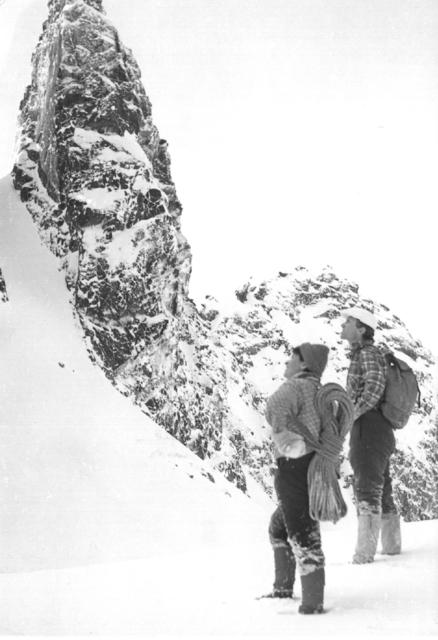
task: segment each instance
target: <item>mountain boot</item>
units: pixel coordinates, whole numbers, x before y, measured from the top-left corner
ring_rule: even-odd
[[[324,568],[318,568],[312,572],[301,576],[302,601],[298,610],[300,614],[315,614],[324,613],[323,604],[324,598],[325,572]]]
[[[381,543],[382,547],[381,554],[396,555],[401,553],[401,539],[400,516],[396,513],[387,513],[382,514],[381,523]]]
[[[364,564],[373,562],[377,547],[381,521],[381,514],[375,514],[370,513],[366,514],[358,514],[358,529],[356,549],[353,558],[353,564]]]
[[[295,579],[295,574],[296,564],[295,559],[290,547],[285,545],[273,546],[274,556],[275,578],[272,591],[259,597],[258,599],[271,598],[293,598],[293,590]]]
[[[296,565],[294,557],[290,547],[281,545],[283,546],[276,546],[273,548],[274,554],[275,578],[273,590],[274,597],[292,597],[295,578],[295,571]],[[278,595],[280,594],[288,594],[286,595]]]

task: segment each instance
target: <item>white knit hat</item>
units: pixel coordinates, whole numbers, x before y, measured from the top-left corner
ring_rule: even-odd
[[[351,317],[357,319],[364,324],[368,326],[374,330],[376,330],[377,326],[377,318],[369,311],[365,309],[357,307],[352,307],[352,308],[341,311],[341,315],[346,318]]]

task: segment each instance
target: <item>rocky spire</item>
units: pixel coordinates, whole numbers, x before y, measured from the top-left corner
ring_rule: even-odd
[[[75,306],[98,361],[110,375],[128,359],[147,347],[153,349],[156,341],[178,333],[179,311],[186,297],[191,265],[190,249],[180,230],[181,208],[170,173],[170,155],[152,120],[150,102],[142,85],[140,70],[130,51],[121,43],[117,31],[104,14],[101,0],[50,0],[48,18],[33,57],[32,80],[21,103],[18,157],[13,170],[15,184],[38,226],[42,238],[56,255],[63,257]]]
[[[77,5],[82,3],[87,5],[98,11],[103,12],[102,0],[48,0],[49,18],[49,22],[57,19],[60,13],[66,5]]]

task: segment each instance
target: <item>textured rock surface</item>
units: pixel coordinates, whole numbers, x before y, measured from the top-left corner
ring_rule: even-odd
[[[168,149],[151,120],[151,106],[141,83],[139,67],[103,13],[101,0],[50,0],[49,15],[33,58],[33,75],[21,105],[19,147],[13,180],[38,228],[42,240],[58,256],[92,357],[116,386],[173,435],[203,458],[207,457],[240,488],[252,495],[261,489],[271,491],[269,435],[263,417],[265,399],[281,381],[286,358],[291,346],[305,340],[321,340],[333,350],[327,380],[345,382],[347,363],[344,344],[339,340],[339,310],[361,301],[378,315],[381,338],[414,366],[422,383],[423,405],[410,426],[402,433],[395,463],[397,496],[406,517],[437,517],[436,476],[436,429],[432,413],[432,358],[387,308],[360,298],[357,285],[339,279],[329,270],[314,275],[301,268],[260,284],[248,283],[236,292],[236,309],[225,315],[211,297],[197,307],[187,296],[191,265],[190,249],[180,230],[181,209],[170,174]]]
[[[417,375],[421,389],[422,401],[406,428],[396,432],[397,450],[393,463],[394,483],[397,500],[406,519],[418,519],[438,516],[438,469],[436,464],[438,448],[434,372],[436,364],[430,353],[411,335],[401,320],[383,305],[361,297],[358,286],[346,280],[341,280],[328,268],[321,273],[311,273],[300,266],[291,274],[280,273],[277,277],[262,283],[248,283],[235,293],[241,302],[241,308],[230,316],[216,317],[212,340],[224,347],[223,361],[227,363],[228,371],[229,397],[239,396],[245,407],[236,403],[232,404],[234,430],[241,433],[243,456],[248,471],[269,488],[272,483],[264,472],[264,453],[268,448],[268,439],[262,416],[266,395],[280,384],[286,359],[291,347],[305,340],[322,342],[331,348],[329,364],[323,380],[345,383],[348,366],[348,349],[339,336],[341,324],[340,311],[358,303],[373,311],[378,319],[377,343],[383,343],[412,366]],[[347,465],[345,471],[347,483],[349,473]]]
[[[84,329],[91,357],[104,369],[108,377],[114,381],[164,427],[203,457],[218,454],[217,465],[242,488],[246,488],[234,445],[227,448],[223,403],[224,371],[207,337],[209,328],[187,295],[191,264],[190,248],[179,230],[181,209],[170,174],[170,162],[166,141],[161,139],[151,117],[151,106],[140,79],[140,71],[130,51],[121,44],[116,31],[103,14],[101,2],[77,0],[49,2],[49,16],[33,58],[32,81],[21,104],[19,152],[14,169],[14,183],[38,227],[42,239],[60,259],[78,316]]]
[[[406,520],[438,516],[437,428],[435,424],[433,371],[435,363],[431,355],[409,332],[403,323],[385,306],[361,297],[356,284],[340,279],[329,269],[313,274],[301,267],[289,274],[283,274],[262,283],[248,283],[236,292],[235,312],[224,314],[213,298],[207,298],[197,311],[188,303],[184,313],[185,330],[180,333],[176,361],[157,353],[161,367],[144,356],[130,362],[118,372],[117,383],[124,392],[134,396],[137,403],[151,411],[156,420],[203,457],[209,456],[229,479],[251,494],[255,487],[254,481],[268,492],[272,491],[270,440],[264,417],[265,398],[282,382],[285,362],[292,346],[306,340],[322,342],[331,349],[329,365],[323,381],[345,383],[348,366],[348,347],[339,337],[341,324],[340,311],[358,303],[372,310],[379,319],[377,342],[384,344],[413,367],[421,384],[422,402],[406,428],[396,434],[398,445],[393,461],[394,484],[397,501]],[[351,480],[348,465],[343,465],[346,484]]]
[[[14,170],[14,181],[39,227],[42,238],[58,256],[64,258],[68,284],[72,291],[76,308],[96,358],[110,375],[129,358],[176,334],[182,302],[186,297],[190,266],[190,249],[180,230],[179,218],[181,210],[170,175],[166,141],[161,140],[151,118],[151,108],[140,79],[140,71],[130,52],[120,42],[116,31],[101,11],[101,2],[77,0],[73,2],[51,2],[49,16],[33,58],[33,76],[21,106],[20,152]]]
[[[7,302],[8,300],[6,285],[2,272],[1,268],[0,271],[0,302]]]

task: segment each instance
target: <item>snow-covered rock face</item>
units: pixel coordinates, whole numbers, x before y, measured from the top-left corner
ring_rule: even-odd
[[[265,454],[269,449],[269,432],[263,420],[266,397],[282,383],[286,361],[293,347],[307,341],[326,344],[330,349],[329,363],[323,377],[323,382],[336,382],[345,385],[349,361],[348,344],[340,339],[342,320],[340,312],[352,306],[363,306],[374,312],[378,319],[376,342],[384,344],[415,370],[421,389],[421,407],[417,409],[405,429],[396,432],[397,450],[393,460],[395,494],[405,519],[438,517],[438,498],[436,492],[438,477],[437,467],[438,435],[435,411],[434,361],[431,355],[409,332],[401,320],[383,305],[361,297],[356,284],[340,279],[328,268],[321,273],[313,273],[299,266],[292,274],[279,273],[277,277],[262,283],[249,282],[235,293],[239,302],[234,313],[223,315],[212,299],[205,301],[202,313],[212,321],[212,338],[218,351],[222,352],[221,360],[227,372],[224,395],[228,398],[227,417],[233,427],[232,440],[239,445],[240,457],[245,476],[253,476],[269,490],[272,486]],[[348,481],[349,470],[344,470]]]
[[[435,488],[438,481],[436,458],[438,454],[433,375],[435,363],[431,355],[409,332],[401,320],[383,305],[361,297],[358,285],[338,278],[329,268],[318,274],[298,266],[295,271],[261,283],[249,282],[236,292],[235,310],[225,312],[211,296],[199,305],[199,312],[187,304],[184,315],[186,328],[175,347],[179,357],[166,367],[167,360],[164,353],[156,355],[162,360],[161,379],[152,373],[161,367],[142,356],[119,371],[117,383],[124,392],[133,396],[138,404],[151,410],[156,420],[203,457],[209,457],[227,478],[252,495],[260,485],[267,493],[272,493],[270,433],[264,418],[265,400],[282,382],[286,361],[293,347],[305,341],[325,343],[330,349],[330,359],[322,382],[336,382],[345,385],[349,363],[348,344],[341,340],[341,310],[360,304],[373,311],[378,318],[377,343],[383,343],[398,356],[410,364],[416,373],[421,387],[422,401],[406,428],[396,433],[398,445],[393,461],[394,487],[397,501],[405,518],[411,520],[438,516],[438,501]],[[349,484],[351,471],[344,465],[345,481]],[[151,384],[144,385],[145,375]]]
[[[38,228],[42,240],[59,258],[74,305],[86,336],[90,354],[121,392],[131,397],[148,415],[203,458],[210,458],[217,469],[249,495],[272,490],[270,438],[264,418],[265,399],[282,381],[285,361],[292,346],[308,340],[326,343],[333,354],[324,380],[345,383],[348,362],[345,345],[340,341],[340,310],[359,303],[373,309],[379,319],[378,337],[411,363],[418,374],[423,396],[422,407],[399,437],[399,448],[395,461],[397,497],[407,519],[437,516],[436,428],[432,414],[432,358],[386,307],[361,298],[357,285],[339,279],[329,270],[314,275],[302,268],[260,284],[249,283],[236,292],[236,311],[225,315],[211,297],[197,308],[187,295],[191,264],[190,249],[180,230],[181,209],[170,174],[167,143],[161,139],[151,119],[151,106],[142,85],[139,68],[104,15],[101,0],[50,0],[49,16],[33,57],[33,76],[21,105],[19,147],[13,180]],[[0,277],[0,295],[6,300],[6,289]]]
[[[21,105],[19,148],[13,180],[39,229],[40,237],[61,260],[74,304],[87,337],[90,354],[124,393],[129,393],[151,417],[204,458],[221,450],[220,469],[239,468],[223,443],[223,371],[213,346],[206,338],[209,329],[186,294],[191,266],[190,248],[180,231],[181,208],[171,179],[166,141],[161,139],[151,119],[151,106],[142,86],[139,69],[129,50],[121,44],[117,32],[101,12],[101,2],[49,2],[49,16],[33,57],[33,78]],[[231,475],[236,481],[238,470]],[[196,351],[196,361],[190,355]]]
[[[14,170],[14,182],[39,228],[42,239],[63,260],[76,308],[97,359],[110,375],[129,358],[166,341],[166,337],[177,334],[181,305],[186,296],[191,264],[190,249],[180,230],[179,218],[181,210],[170,175],[167,147],[151,120],[151,108],[140,79],[140,71],[130,51],[121,44],[116,31],[103,14],[101,1],[58,1],[49,2],[49,16],[33,57],[33,77],[21,105],[19,151]]]
[[[60,13],[64,8],[68,4],[72,4],[72,0],[48,0],[49,14],[49,21],[57,18]],[[103,11],[102,0],[84,0],[85,3],[91,7],[99,11]]]
[[[0,302],[7,302],[8,300],[7,292],[6,288],[6,284],[3,276],[1,268],[0,271]]]

